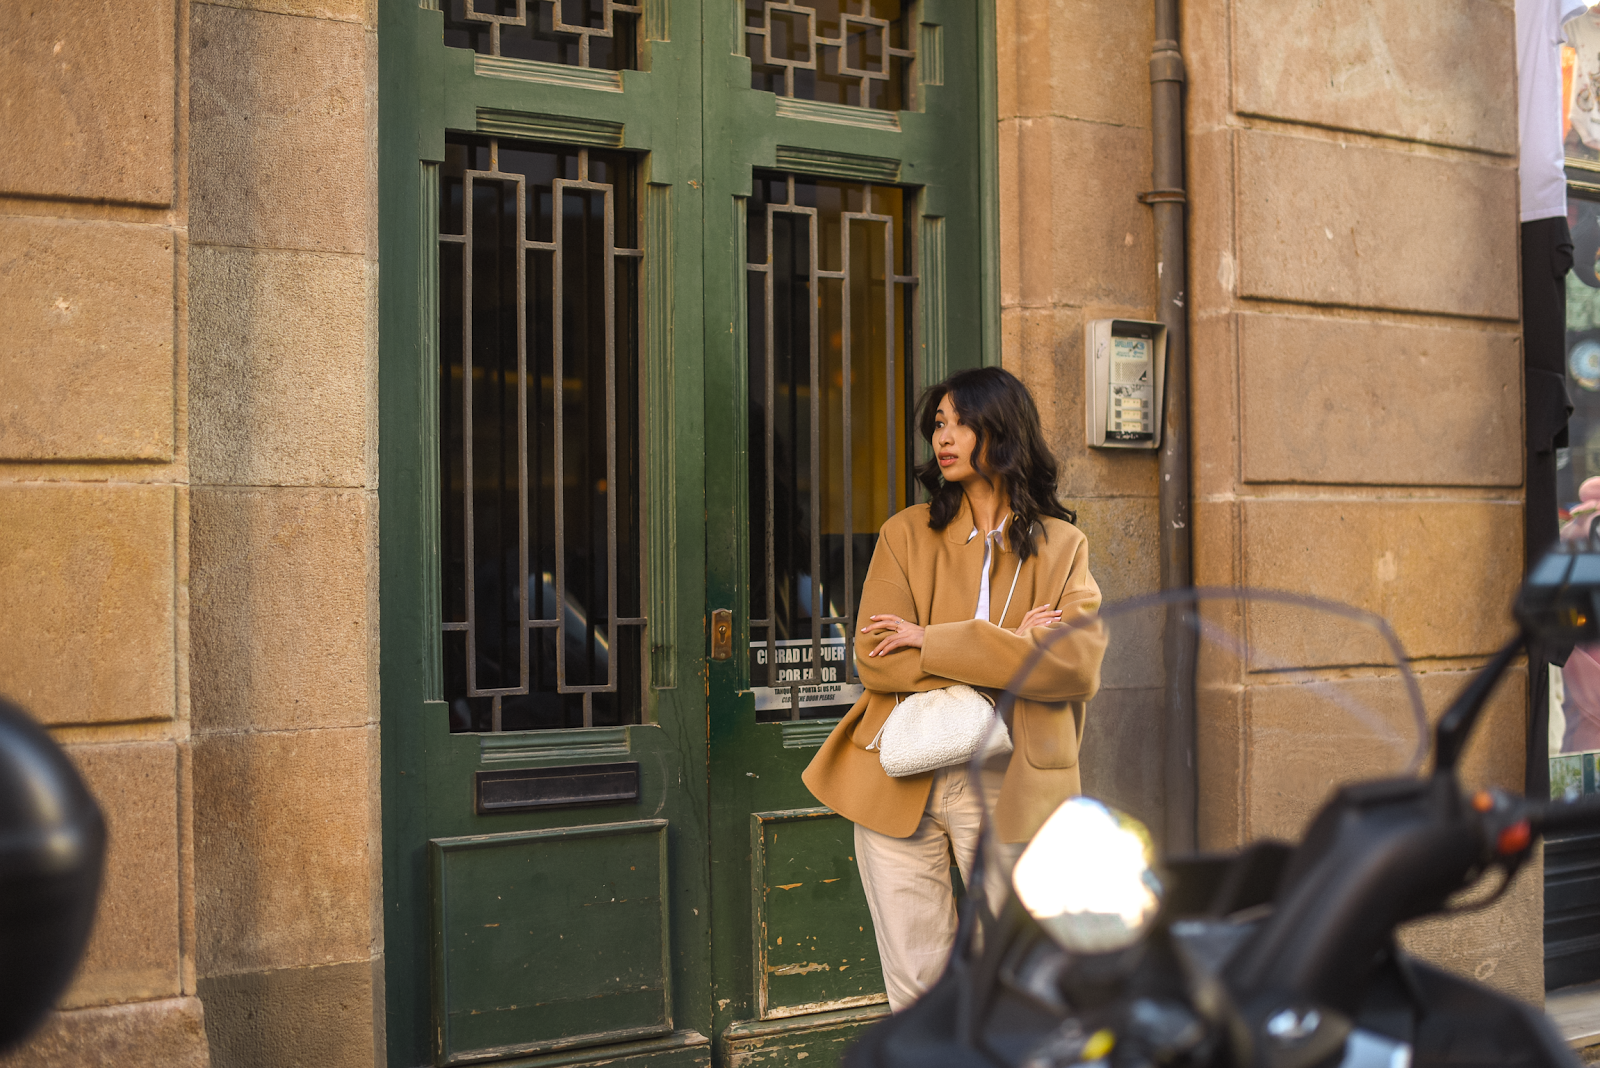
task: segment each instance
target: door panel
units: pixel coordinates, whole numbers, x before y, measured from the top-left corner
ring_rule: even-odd
[[[751,816],[752,879],[758,1016],[763,1021],[882,1003],[883,981],[870,919],[863,915],[863,890],[853,858],[853,825],[825,807],[758,813]]]
[[[395,1067],[502,1060],[708,1063],[711,1051],[704,685],[700,681],[704,544],[700,316],[700,262],[699,7],[688,0],[631,5],[595,0],[454,0],[444,12],[406,0],[380,0],[380,135],[383,746],[388,1057]]]
[[[990,31],[991,6],[951,2],[792,3],[746,0],[733,19],[707,15],[704,60],[708,609],[732,609],[737,637],[732,658],[709,663],[714,1009],[718,1046],[729,1063],[808,1055],[830,1064],[863,1023],[886,1011],[881,974],[847,822],[819,807],[798,776],[858,690],[849,650],[860,586],[882,521],[909,502],[909,469],[916,462],[907,419],[917,389],[955,367],[981,364],[993,349],[995,317],[982,283],[993,231],[984,232],[982,102],[987,98],[978,58]]]
[[[440,1064],[460,1064],[609,1041],[660,1036],[672,1032],[669,949],[666,820],[641,821],[440,839],[430,841],[435,935],[434,984]]]
[[[692,923],[708,913],[702,877],[706,841],[695,836],[694,787],[677,741],[660,725],[496,733],[450,732],[448,705],[429,701],[420,715],[398,722],[386,743],[409,759],[397,769],[406,786],[386,796],[421,826],[411,833],[421,860],[419,875],[386,858],[406,882],[386,881],[390,1065],[454,1064],[566,1049],[564,1063],[616,1056],[613,1049],[681,1058],[686,1047],[710,1053],[693,1014],[706,1011],[707,985],[685,992],[685,984],[707,984],[707,935]],[[583,801],[475,815],[475,779],[510,772],[606,772],[620,764],[637,766],[636,796],[612,803]],[[642,1036],[658,1036],[651,1050],[638,1049]],[[396,1050],[396,1035],[414,1044]]]

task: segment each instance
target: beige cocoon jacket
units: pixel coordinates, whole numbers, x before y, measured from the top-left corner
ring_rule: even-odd
[[[1100,607],[1100,592],[1088,568],[1086,538],[1074,525],[1050,517],[1039,520],[1033,529],[1035,552],[1022,565],[1005,538],[992,566],[990,621],[974,619],[984,555],[984,537],[972,537],[972,514],[966,504],[943,532],[929,529],[926,503],[899,512],[883,525],[863,589],[855,638],[856,664],[866,691],[836,727],[803,774],[803,782],[820,801],[852,821],[891,837],[907,837],[916,829],[928,798],[933,772],[896,779],[885,774],[875,751],[866,750],[895,706],[895,695],[941,688],[957,682],[1001,692],[1042,646],[1044,652],[1019,691],[1012,726],[1014,748],[994,815],[1002,841],[1025,842],[1063,799],[1080,792],[1078,758],[1087,702],[1097,690],[1105,640],[1101,626],[1081,622]],[[926,627],[923,648],[899,648],[878,659],[868,655],[888,634],[861,634],[858,628],[880,614],[892,614]],[[1031,608],[1047,603],[1064,610],[1062,625],[1012,632]],[[1015,591],[1004,608],[1015,577]]]

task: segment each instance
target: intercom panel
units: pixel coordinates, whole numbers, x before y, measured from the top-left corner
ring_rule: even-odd
[[[1122,319],[1103,319],[1090,321],[1086,327],[1085,365],[1086,429],[1087,443],[1092,447],[1113,448],[1156,449],[1160,444],[1167,329],[1162,323]]]

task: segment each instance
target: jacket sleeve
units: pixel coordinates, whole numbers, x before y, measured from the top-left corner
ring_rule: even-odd
[[[872,615],[890,614],[922,624],[904,567],[894,553],[887,537],[879,537],[863,588],[854,642],[857,670],[863,684],[869,690],[884,693],[910,693],[944,688],[956,681],[926,672],[915,649],[901,648],[878,659],[867,655],[893,632],[860,633]]]
[[[1079,542],[1055,605],[1063,611],[1062,623],[1052,627],[1036,627],[1020,635],[981,619],[927,626],[920,661],[921,672],[981,687],[1004,689],[1012,686],[1018,672],[1042,646],[1045,652],[1025,678],[1016,683],[1018,696],[1042,702],[1086,701],[1093,697],[1099,686],[1099,670],[1107,642],[1102,624],[1090,618],[1100,605],[1100,591],[1088,569],[1086,542]]]

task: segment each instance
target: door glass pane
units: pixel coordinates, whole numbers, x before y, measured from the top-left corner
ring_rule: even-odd
[[[637,69],[638,32],[642,6],[619,3],[612,0],[444,0],[444,44],[488,55],[607,70]]]
[[[441,487],[445,694],[454,731],[478,731],[597,726],[637,721],[642,683],[642,640],[637,307],[639,261],[634,163],[622,154],[453,133],[441,168],[440,303]]]
[[[909,87],[915,55],[910,35],[909,0],[798,0],[790,4],[771,0],[745,0],[745,49],[751,61],[752,88],[799,99],[893,111],[910,107]]]
[[[879,526],[912,500],[909,419],[914,381],[908,370],[916,282],[906,222],[910,194],[902,189],[757,172],[747,207],[749,383],[751,669],[759,719],[794,719],[839,716],[860,692],[848,641]]]

